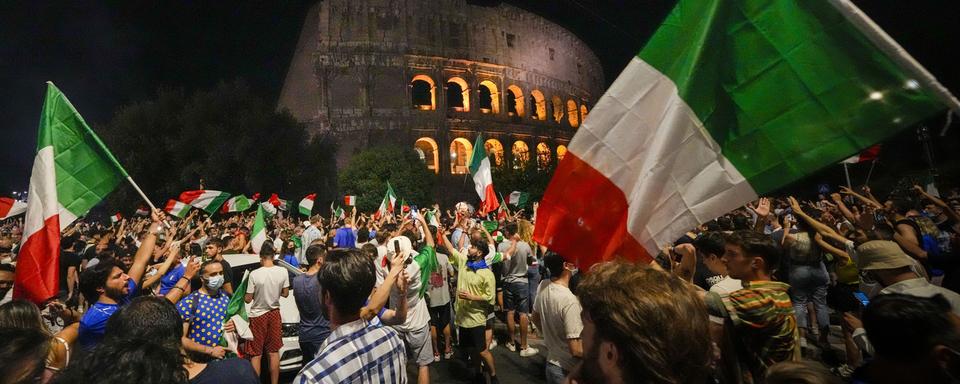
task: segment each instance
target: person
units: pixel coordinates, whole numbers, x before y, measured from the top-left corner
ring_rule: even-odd
[[[295,300],[300,316],[299,344],[305,365],[315,357],[321,346],[330,334],[330,323],[323,313],[320,298],[321,288],[317,279],[317,275],[323,265],[326,251],[323,245],[317,244],[307,247],[306,258],[309,269],[304,273],[295,277],[292,282],[292,286]]]
[[[220,263],[223,271],[224,281],[222,288],[224,291],[232,295],[233,293],[233,273],[231,265],[223,257],[224,244],[222,240],[212,236],[204,243],[204,251],[208,260],[214,260]],[[210,233],[214,233],[212,229]]]
[[[581,337],[583,326],[581,318],[581,307],[577,298],[569,288],[570,279],[575,268],[573,264],[565,262],[561,256],[555,253],[547,253],[543,262],[550,276],[549,280],[543,281],[537,289],[538,293],[533,306],[532,322],[542,331],[547,351],[547,363],[545,369],[545,376],[548,384],[560,384],[583,356]]]
[[[0,337],[4,342],[0,344],[0,374],[4,383],[34,383],[39,382],[44,372],[45,360],[48,356],[50,336],[40,330],[34,329],[24,329],[4,327],[0,327]]]
[[[707,231],[697,236],[692,242],[695,249],[698,262],[697,270],[694,275],[695,282],[702,276],[702,283],[697,283],[697,285],[703,287],[701,284],[705,285],[705,289],[711,292],[715,292],[721,295],[726,295],[732,292],[743,288],[742,284],[739,280],[730,277],[725,264],[722,259],[725,249],[725,244],[724,235],[715,231]],[[708,273],[703,275],[698,274],[701,265]]]
[[[578,286],[576,293],[582,307],[581,316],[583,327],[581,334],[583,358],[568,376],[572,383],[704,383],[706,378],[708,357],[711,351],[708,330],[707,312],[703,301],[685,282],[667,273],[644,265],[618,261],[596,264]]]
[[[713,292],[706,293],[705,299],[710,315],[723,319],[728,319],[734,333],[734,339],[741,340],[736,357],[740,371],[738,376],[749,382],[762,380],[767,367],[781,361],[796,361],[799,357],[799,336],[795,314],[788,294],[789,284],[771,280],[772,276],[780,262],[780,250],[770,237],[757,232],[745,230],[734,232],[727,237],[723,259],[731,278],[740,279],[744,288],[723,296]]]
[[[130,269],[128,273],[124,273],[113,261],[107,260],[83,271],[80,277],[80,291],[87,303],[93,303],[80,320],[78,342],[82,350],[89,351],[102,340],[106,327],[107,321],[120,307],[127,304],[137,295],[140,281],[144,274],[148,260],[153,251],[157,237],[159,233],[162,214],[159,210],[155,210],[152,215],[152,221],[142,244],[136,253],[134,265]]]
[[[866,384],[903,383],[954,383],[960,374],[960,321],[949,301],[939,294],[931,297],[921,297],[904,294],[893,293],[877,296],[865,309],[863,315],[864,326],[875,348],[875,358],[854,372],[853,382]]]
[[[78,273],[81,261],[78,251],[83,247],[84,243],[75,237],[64,237],[61,242],[62,250],[60,254],[59,269],[60,274],[59,279],[60,289],[59,296],[61,300],[68,301],[76,294],[75,290],[78,278]]]
[[[0,264],[0,305],[4,304],[12,300],[13,288],[15,280],[15,267],[10,264]]]
[[[352,216],[344,218],[344,225],[336,230],[333,240],[333,244],[335,248],[356,248],[357,234],[353,224],[356,213],[356,207],[353,207]]]
[[[424,244],[419,252],[415,251],[411,239],[416,236],[408,230],[405,234],[387,240],[388,256],[397,255],[403,255],[411,262],[404,268],[407,278],[406,284],[408,288],[405,296],[401,296],[397,291],[392,291],[389,298],[390,308],[397,309],[401,301],[406,301],[407,314],[404,323],[393,325],[404,341],[408,354],[414,358],[414,362],[418,365],[418,383],[423,384],[429,383],[429,365],[434,362],[434,352],[431,341],[429,323],[430,316],[425,297],[429,282],[429,276],[437,267],[437,263],[434,240],[428,226],[421,215],[414,219],[418,225],[424,238]],[[378,283],[385,279],[384,268],[377,268]]]
[[[317,240],[323,239],[323,235],[319,228],[321,219],[319,215],[310,218],[310,220],[302,223],[305,227],[305,228],[302,234],[302,243],[303,245],[300,257],[301,257],[301,261],[305,261],[305,253],[307,248]]]
[[[40,331],[48,341],[47,345],[48,351],[44,361],[44,370],[40,376],[40,383],[50,382],[69,364],[71,355],[70,345],[76,341],[78,327],[75,321],[79,313],[66,308],[61,303],[51,302],[50,307],[54,308],[58,316],[64,319],[67,324],[74,323],[53,335],[45,323],[39,308],[32,303],[21,299],[16,299],[0,306],[0,328],[16,329],[24,331]],[[3,340],[8,343],[8,338]]]
[[[215,260],[209,260],[201,265],[201,278],[202,284],[198,290],[181,299],[177,304],[177,308],[183,320],[184,336],[182,343],[185,350],[195,355],[193,361],[205,361],[211,359],[220,359],[225,356],[226,350],[219,343],[222,333],[232,330],[232,324],[224,326],[230,295],[222,289],[224,282],[224,275],[221,264]]]
[[[98,383],[115,384],[127,383],[148,384],[254,384],[260,382],[248,361],[237,358],[231,358],[203,363],[190,360],[182,347],[183,328],[179,312],[169,300],[159,297],[143,296],[132,300],[129,304],[118,310],[108,322],[106,336],[101,344],[89,354],[80,359],[77,364],[71,364],[59,379],[57,383],[72,384],[85,384],[92,380]]]
[[[520,357],[526,357],[535,356],[539,351],[535,348],[529,347],[527,338],[528,334],[528,313],[530,312],[529,289],[527,277],[529,260],[534,258],[533,251],[528,243],[519,239],[516,223],[510,223],[504,229],[504,240],[498,246],[498,252],[511,255],[504,258],[502,278],[504,295],[504,308],[506,312],[507,328],[509,335],[509,340],[504,347],[512,352],[516,352],[519,343]],[[520,343],[516,341],[516,334],[517,323],[515,315],[519,318],[519,325]],[[508,253],[513,247],[513,252]]]
[[[284,261],[289,264],[293,267],[299,269],[300,265],[297,254],[297,247],[295,242],[291,240],[286,240],[288,241],[283,242],[281,247]]]
[[[494,359],[489,349],[489,344],[486,340],[486,332],[487,318],[493,311],[496,290],[495,279],[484,258],[490,251],[490,244],[483,242],[475,242],[468,248],[466,256],[454,248],[450,240],[444,234],[443,243],[447,250],[450,262],[457,272],[457,299],[455,303],[455,323],[458,328],[460,347],[465,349],[470,356],[474,371],[474,382],[484,382],[481,360],[489,375],[491,383],[498,383]]]
[[[289,278],[286,269],[274,264],[275,251],[270,242],[263,242],[260,251],[260,260],[261,266],[249,274],[244,300],[249,306],[248,315],[254,339],[243,343],[243,355],[248,357],[258,376],[262,369],[262,355],[266,352],[269,359],[268,370],[272,384],[277,384],[279,380],[279,350],[282,346],[281,332],[280,297],[287,297],[289,293]]]
[[[371,327],[359,316],[377,281],[375,268],[368,257],[357,249],[335,249],[327,253],[317,275],[319,286],[323,288],[320,297],[322,311],[330,322],[331,333],[315,358],[306,365],[294,379],[294,383],[350,383],[354,382],[373,383],[407,383],[406,360],[403,343],[397,331],[390,327]],[[396,278],[396,273],[391,275]]]
[[[767,384],[842,384],[844,380],[834,375],[821,363],[814,361],[805,360],[803,361],[786,361],[775,364],[768,369],[765,380]]]
[[[427,295],[429,303],[430,325],[430,332],[434,356],[434,362],[440,362],[440,350],[439,337],[443,335],[444,345],[444,358],[450,360],[453,356],[450,322],[451,324],[451,310],[450,305],[451,299],[449,283],[451,277],[455,272],[446,254],[437,252],[437,268],[430,274]]]

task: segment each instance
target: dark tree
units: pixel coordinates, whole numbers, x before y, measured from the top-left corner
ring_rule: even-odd
[[[309,193],[317,192],[319,197],[332,198],[335,194],[335,143],[325,135],[309,138],[304,127],[285,111],[276,112],[274,105],[253,94],[248,86],[241,81],[220,84],[212,90],[187,95],[181,90],[160,89],[156,98],[122,108],[107,125],[95,129],[131,175],[157,205],[185,190],[199,188],[201,178],[205,188],[225,191],[234,194],[270,193],[275,192],[288,199],[298,199]],[[123,186],[107,200],[110,209],[133,210],[139,198],[131,187]]]
[[[358,199],[357,206],[361,212],[372,212],[378,208],[384,196],[388,180],[397,196],[409,204],[424,207],[435,202],[432,190],[437,176],[427,169],[414,150],[395,146],[381,146],[364,150],[353,156],[346,168],[339,173],[339,188],[346,195],[356,195]]]

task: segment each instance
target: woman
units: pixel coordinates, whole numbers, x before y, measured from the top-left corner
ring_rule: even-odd
[[[37,306],[28,301],[17,299],[0,306],[0,327],[7,328],[36,331],[43,335],[49,342],[40,383],[48,383],[67,366],[70,360],[70,347],[76,340],[78,336],[78,324],[74,324],[80,314],[58,303],[51,304],[51,310],[63,319],[65,324],[71,324],[55,335],[50,332],[43,319],[41,312]]]
[[[283,246],[281,252],[284,261],[296,268],[300,268],[299,262],[296,255],[297,246],[295,242],[291,240],[288,240],[283,243]]]
[[[779,240],[784,252],[787,276],[790,285],[789,294],[795,311],[797,323],[801,337],[801,346],[806,346],[806,336],[811,335],[818,339],[821,346],[826,346],[829,332],[829,312],[826,301],[827,291],[830,281],[829,275],[823,262],[822,251],[815,241],[816,232],[805,222],[796,223],[792,215],[782,215],[780,218],[784,231],[778,234],[774,233],[774,239]],[[808,305],[812,301],[815,316],[810,316]],[[816,318],[817,328],[811,326],[811,317]],[[795,223],[796,232],[790,233]]]

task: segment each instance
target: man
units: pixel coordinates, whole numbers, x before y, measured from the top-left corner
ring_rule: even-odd
[[[874,240],[862,244],[857,248],[858,260],[858,266],[861,271],[861,278],[866,283],[876,282],[881,286],[880,295],[895,293],[907,294],[922,297],[930,297],[940,294],[949,302],[954,313],[960,316],[960,294],[932,284],[924,278],[920,276],[912,269],[913,263],[908,255],[894,241]]]
[[[457,271],[457,299],[455,303],[455,323],[458,327],[459,345],[469,353],[475,373],[474,382],[484,382],[481,360],[490,374],[490,383],[498,383],[493,356],[489,350],[486,334],[487,316],[492,314],[496,290],[495,279],[484,258],[490,251],[491,244],[483,242],[475,242],[468,248],[467,255],[463,255],[454,248],[450,240],[444,234],[443,243],[447,250],[450,262]]]
[[[229,329],[223,326],[231,296],[223,290],[224,276],[222,265],[218,261],[211,260],[204,263],[201,267],[201,288],[179,301],[177,308],[183,320],[183,334],[182,343],[185,350],[191,352],[204,355],[209,358],[220,359],[224,357],[226,350],[218,345],[222,332],[232,330],[232,323]]]
[[[294,379],[294,383],[351,383],[355,382],[372,383],[407,383],[406,360],[402,339],[392,327],[370,327],[359,315],[377,280],[375,269],[367,256],[357,249],[334,249],[327,254],[317,274],[318,283],[323,289],[320,298],[322,310],[330,321],[331,333],[314,360],[307,364]]]
[[[356,209],[354,206],[353,211],[353,216],[344,218],[344,225],[336,230],[333,239],[333,244],[335,248],[356,248],[357,238],[357,234],[353,224],[354,222],[354,217],[356,213]]]
[[[75,237],[67,237],[61,240],[62,250],[60,255],[59,276],[60,291],[59,294],[61,300],[66,301],[70,298],[74,297],[81,260],[78,250],[82,249],[84,243]]]
[[[295,299],[300,316],[299,343],[304,362],[307,363],[315,357],[321,346],[330,334],[330,325],[328,319],[324,316],[320,299],[321,288],[317,276],[324,263],[324,257],[326,250],[323,245],[309,245],[305,256],[309,267],[306,273],[295,277],[292,284]]]
[[[289,293],[289,279],[287,271],[283,268],[274,264],[275,251],[269,242],[264,242],[260,250],[260,258],[261,266],[249,274],[244,300],[249,305],[248,316],[254,339],[243,344],[243,355],[248,357],[258,376],[260,376],[262,356],[265,351],[269,359],[269,373],[272,384],[277,384],[279,380],[279,350],[282,346],[281,332],[280,297],[287,297]]]
[[[530,311],[528,279],[527,281],[528,260],[533,258],[533,252],[529,244],[519,239],[516,223],[510,223],[504,229],[504,240],[498,246],[498,252],[506,254],[511,248],[516,247],[511,256],[505,257],[502,270],[502,279],[504,287],[504,305],[507,315],[507,328],[510,340],[505,346],[512,352],[517,351],[515,314],[519,314],[520,352],[521,357],[537,356],[538,350],[528,346],[528,315]]]
[[[80,290],[86,301],[93,304],[84,314],[80,321],[78,341],[81,349],[89,351],[102,340],[106,327],[107,321],[122,305],[126,305],[137,294],[140,282],[154,248],[160,229],[162,214],[158,209],[152,213],[152,222],[141,246],[136,252],[134,264],[126,274],[109,259],[83,271],[80,277]]]
[[[547,351],[547,362],[545,370],[546,379],[548,384],[559,384],[564,382],[565,378],[583,356],[581,337],[583,326],[581,318],[581,307],[579,301],[569,288],[569,283],[575,266],[564,261],[562,257],[554,253],[549,253],[544,258],[544,263],[551,276],[550,280],[543,281],[537,289],[538,293],[534,304],[532,318],[535,325],[542,331]]]
[[[706,293],[705,300],[711,316],[729,320],[740,346],[738,356],[741,374],[746,382],[762,380],[767,367],[781,361],[799,359],[799,335],[793,307],[788,294],[789,284],[773,281],[771,277],[780,262],[780,250],[770,237],[754,231],[736,231],[727,237],[723,259],[730,277],[741,281],[744,288],[723,296],[715,292]]]
[[[730,278],[726,265],[722,259],[725,252],[725,242],[724,237],[721,233],[711,231],[702,234],[693,240],[692,244],[696,250],[696,257],[701,266],[709,272],[708,277],[705,279],[706,289],[711,292],[715,292],[721,295],[726,295],[732,292],[743,288],[742,284],[739,279]]]
[[[581,306],[583,360],[570,374],[572,383],[705,383],[707,359],[710,352],[706,311],[702,301],[684,282],[667,273],[644,265],[622,262],[607,262],[593,266],[590,272],[578,286],[576,290]]]
[[[437,268],[437,264],[434,240],[425,221],[420,215],[415,221],[419,224],[426,243],[418,253],[413,248],[411,238],[416,236],[409,232],[405,235],[396,236],[387,241],[388,255],[392,257],[399,254],[404,255],[413,261],[406,265],[405,271],[407,278],[406,283],[409,287],[406,294],[402,296],[395,291],[391,292],[389,300],[391,309],[397,309],[401,301],[405,301],[408,309],[404,323],[392,326],[397,330],[404,342],[409,356],[413,357],[418,366],[418,384],[424,384],[429,383],[429,366],[434,360],[429,324],[430,315],[424,298],[426,293],[429,275]],[[386,278],[383,268],[378,268],[378,284]],[[387,264],[382,262],[381,267]]]
[[[854,372],[853,383],[892,383],[955,383],[960,374],[960,319],[947,301],[940,295],[921,297],[894,293],[879,296],[864,309],[864,324],[876,350],[875,358]]]
[[[4,263],[5,264],[0,264],[0,305],[4,304],[12,300],[13,287],[15,280],[15,269],[13,265]]]
[[[307,248],[315,241],[323,238],[323,235],[319,228],[321,218],[318,216],[314,216],[308,221],[304,221],[303,224],[306,227],[302,234],[302,243],[303,245],[301,253],[301,262],[305,262],[305,253]]]
[[[180,252],[170,252],[167,257],[173,258],[171,266],[162,277],[160,281],[159,294],[162,295],[166,295],[173,286],[183,277],[186,266],[184,262],[187,260],[180,258]],[[174,246],[180,247],[179,243],[171,245],[171,249]]]
[[[233,293],[233,274],[231,265],[223,258],[222,253],[224,246],[223,242],[220,238],[212,237],[205,242],[204,250],[208,260],[213,260],[219,262],[223,271],[224,281],[222,289],[232,295]]]
[[[435,363],[440,361],[440,351],[439,336],[443,335],[444,345],[444,359],[450,360],[453,356],[450,325],[451,317],[449,280],[455,271],[450,263],[447,255],[437,252],[437,268],[430,274],[427,295],[429,299],[430,331]],[[431,233],[435,228],[431,227]]]

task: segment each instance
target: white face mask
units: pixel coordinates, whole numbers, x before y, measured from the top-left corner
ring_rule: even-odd
[[[219,276],[214,276],[207,279],[206,286],[209,289],[215,291],[220,289],[224,283],[224,275],[217,275]]]

